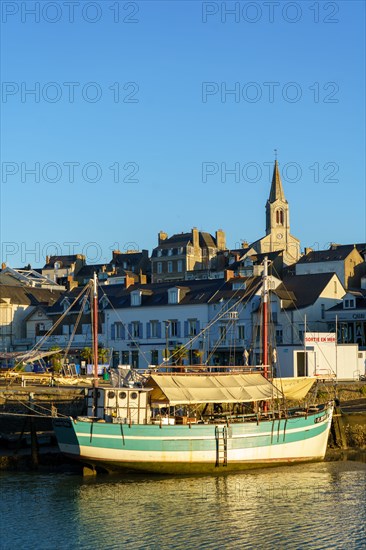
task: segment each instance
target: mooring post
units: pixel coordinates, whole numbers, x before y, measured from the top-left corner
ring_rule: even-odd
[[[342,415],[340,404],[338,399],[336,399],[334,408],[333,421],[334,432],[336,445],[342,449],[346,449],[348,448],[346,435]]]
[[[39,463],[38,450],[38,446],[37,435],[35,425],[35,419],[33,415],[30,418],[31,442],[31,465],[32,469],[38,469]],[[34,394],[32,391],[29,395],[29,407],[32,414],[35,412],[34,403]]]

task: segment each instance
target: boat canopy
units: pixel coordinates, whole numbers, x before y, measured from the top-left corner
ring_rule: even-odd
[[[157,374],[151,375],[147,381],[146,386],[152,388],[151,401],[152,406],[178,405],[208,403],[232,403],[262,401],[282,397],[282,393],[260,374],[232,374],[186,375]]]
[[[296,377],[294,378],[274,378],[272,382],[276,388],[280,390],[284,394],[285,398],[292,400],[303,400],[317,379],[314,377]]]

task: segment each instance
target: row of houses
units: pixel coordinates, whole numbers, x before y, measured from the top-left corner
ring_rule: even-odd
[[[260,276],[220,279],[188,281],[183,284],[160,283],[136,284],[126,287],[120,284],[99,286],[99,316],[98,337],[99,345],[110,349],[112,365],[129,364],[136,368],[160,364],[177,348],[186,345],[187,352],[186,363],[231,364],[244,364],[244,350],[249,351],[251,364],[260,364],[262,359],[260,328],[262,281]],[[366,348],[366,290],[362,289],[358,292],[346,292],[336,273],[320,273],[318,274],[290,275],[281,280],[273,275],[269,276],[270,296],[270,342],[273,350],[285,346],[303,346],[305,333],[337,331],[339,344],[354,344],[361,350]],[[81,290],[77,288],[64,292],[47,290],[52,299],[47,304],[44,300],[31,308],[21,323],[23,331],[22,338],[18,339],[17,349],[26,349],[37,343],[43,350],[55,346],[68,350],[71,361],[79,363],[83,348],[91,346],[90,296],[85,291],[78,302],[74,303]],[[53,326],[52,335],[45,341],[44,337]]]
[[[338,344],[352,344],[366,350],[366,243],[344,245],[332,244],[325,250],[306,250],[300,255],[298,240],[290,234],[289,207],[285,198],[276,161],[266,211],[266,235],[253,243],[243,243],[241,248],[228,250],[224,231],[218,230],[214,236],[196,229],[169,237],[164,231],[159,233],[157,246],[150,256],[147,250],[122,252],[114,250],[111,262],[105,265],[87,265],[82,255],[49,257],[43,269],[13,269],[3,265],[0,274],[0,351],[13,351],[29,349],[36,344],[46,348],[53,346],[69,349],[73,360],[80,361],[81,349],[91,346],[90,300],[86,294],[82,297],[81,311],[73,302],[96,271],[98,276],[100,320],[98,337],[100,344],[110,350],[113,364],[130,364],[136,367],[162,363],[173,349],[186,345],[189,353],[185,361],[227,364],[239,364],[246,360],[244,354],[250,351],[250,361],[261,363],[261,349],[259,332],[260,300],[262,289],[261,277],[264,257],[269,259],[271,295],[271,347],[303,345],[306,331],[336,331]],[[52,336],[46,341],[42,340],[52,327]]]

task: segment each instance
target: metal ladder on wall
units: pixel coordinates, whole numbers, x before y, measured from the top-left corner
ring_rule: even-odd
[[[227,466],[227,452],[228,444],[227,446],[228,434],[228,430],[226,425],[222,427],[220,426],[215,426],[216,453],[216,462],[215,466],[218,467],[223,466]]]

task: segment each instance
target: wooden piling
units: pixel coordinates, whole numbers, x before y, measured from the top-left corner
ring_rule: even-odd
[[[341,409],[339,405],[335,405],[333,417],[333,432],[335,443],[339,448],[344,449],[348,448],[346,435],[345,430],[344,422],[343,421]]]
[[[31,445],[31,465],[32,469],[37,470],[39,466],[38,445],[36,429],[35,424],[35,419],[32,415],[30,418],[30,423]],[[29,406],[32,412],[35,412],[34,401],[34,394],[31,392],[29,395]]]

